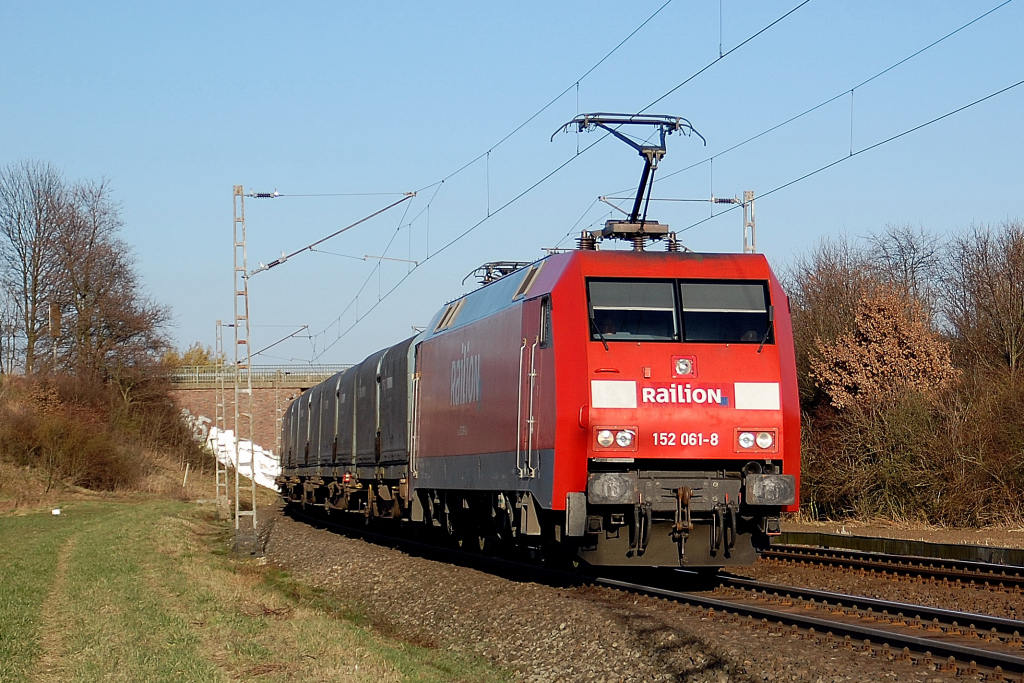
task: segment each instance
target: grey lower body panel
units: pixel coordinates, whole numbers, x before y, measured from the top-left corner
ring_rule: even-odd
[[[738,533],[733,547],[727,549],[721,546],[713,549],[711,525],[697,523],[686,539],[681,554],[679,543],[672,538],[672,524],[668,522],[656,522],[652,525],[650,542],[642,554],[630,549],[630,530],[626,527],[608,530],[590,536],[584,540],[578,550],[578,557],[592,565],[619,566],[664,566],[709,567],[749,566],[757,560],[756,543],[767,544],[767,540],[758,538],[748,532]]]
[[[554,469],[554,449],[546,449],[533,452],[534,477],[521,477],[518,471],[516,452],[504,452],[473,455],[420,457],[416,462],[415,488],[488,491],[529,491],[543,508],[551,509]],[[519,453],[518,458],[522,464],[523,455]]]

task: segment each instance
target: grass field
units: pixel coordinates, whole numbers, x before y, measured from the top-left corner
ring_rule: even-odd
[[[228,553],[228,525],[215,519],[212,509],[164,499],[126,502],[90,501],[67,505],[59,517],[46,512],[0,517],[0,681],[306,681],[499,681],[506,676],[483,661],[441,649],[430,649],[385,637],[361,616],[358,605],[339,605],[326,594],[298,584],[279,571]]]

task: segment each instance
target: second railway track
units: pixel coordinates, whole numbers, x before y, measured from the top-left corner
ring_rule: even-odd
[[[1024,567],[935,557],[923,557],[842,549],[787,545],[773,545],[770,550],[762,552],[762,560],[829,566],[872,572],[886,576],[906,576],[953,584],[968,585],[1016,593],[1024,592]]]
[[[604,578],[594,579],[597,584],[698,606],[713,614],[748,622],[752,627],[770,629],[780,635],[809,638],[825,646],[855,648],[883,658],[908,661],[963,675],[984,674],[987,680],[1024,680],[1024,643],[1019,636],[1024,623],[972,614],[862,598],[858,596],[821,592],[725,577],[722,585],[742,590],[731,596],[683,591]],[[987,624],[999,623],[999,630],[984,633],[969,625],[976,621]],[[816,594],[822,601],[815,605],[811,594]],[[828,604],[827,595],[835,601]]]

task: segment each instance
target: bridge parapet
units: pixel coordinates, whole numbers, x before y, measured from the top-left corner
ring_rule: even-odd
[[[168,378],[175,387],[181,389],[193,389],[216,388],[222,377],[225,387],[229,389],[233,387],[237,372],[241,381],[245,382],[247,373],[251,376],[253,388],[308,388],[317,384],[338,372],[348,369],[352,365],[346,364],[329,365],[255,365],[247,369],[243,368],[239,369],[229,365],[219,368],[214,365],[192,366],[182,366],[169,373]]]

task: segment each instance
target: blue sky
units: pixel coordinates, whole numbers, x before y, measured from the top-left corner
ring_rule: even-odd
[[[59,3],[5,1],[0,19],[0,165],[27,158],[52,162],[71,179],[108,177],[123,208],[125,238],[135,249],[139,271],[151,296],[173,310],[175,341],[213,343],[215,320],[232,318],[232,185],[290,196],[246,202],[250,267],[302,247],[400,198],[392,193],[421,190],[414,199],[320,246],[322,250],[357,258],[310,252],[250,279],[254,351],[305,325],[318,336],[280,343],[255,362],[351,362],[411,334],[441,305],[472,287],[462,278],[485,260],[532,260],[571,232],[609,217],[595,197],[634,187],[642,165],[635,152],[611,138],[576,156],[601,135],[550,134],[580,111],[638,111],[719,56],[729,50],[799,4],[800,0],[672,2],[575,87],[577,80],[666,2],[516,3]],[[893,222],[919,225],[939,234],[1024,216],[1024,172],[1023,85],[757,201],[758,246],[779,271],[825,236],[874,232]],[[671,136],[661,176],[688,167],[856,85],[994,7],[1001,2],[844,2],[813,0],[657,104],[651,112],[686,116],[709,141]],[[1024,79],[1024,4],[1017,0],[860,89],[852,95],[852,149],[866,147]],[[655,197],[691,199],[767,192],[851,152],[850,94],[748,145],[655,184]],[[682,232],[684,244],[699,251],[738,251],[742,243],[739,211]],[[681,230],[710,215],[709,203],[664,203],[654,205],[650,216]],[[436,250],[572,158],[564,168],[438,255]],[[494,145],[568,87],[570,91],[499,146]],[[367,254],[423,262],[409,275],[409,262],[361,260]],[[433,184],[489,150],[487,155],[438,186]],[[298,197],[334,193],[366,196]]]

